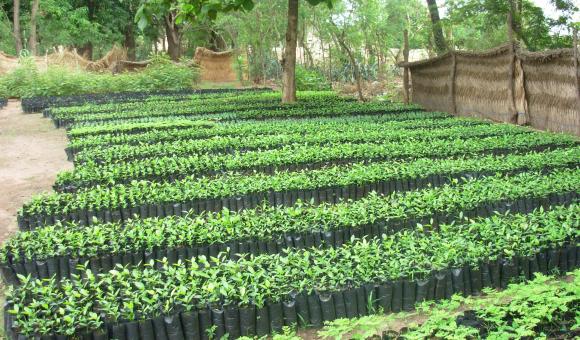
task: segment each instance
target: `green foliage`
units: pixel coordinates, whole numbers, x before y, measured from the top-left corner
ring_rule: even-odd
[[[512,181],[505,178],[490,178],[423,190],[397,193],[387,196],[373,194],[356,201],[347,201],[332,205],[325,203],[319,205],[300,202],[290,207],[274,207],[268,204],[238,212],[231,212],[225,209],[218,213],[206,212],[197,216],[192,212],[183,217],[150,218],[130,221],[124,224],[99,222],[89,227],[81,227],[76,224],[61,223],[18,234],[7,242],[3,252],[12,255],[16,260],[31,259],[32,253],[38,259],[70,253],[76,256],[93,256],[97,254],[144,251],[143,247],[185,247],[208,244],[222,244],[236,240],[251,239],[266,241],[276,239],[277,235],[307,233],[352,228],[362,230],[367,225],[381,221],[389,225],[397,220],[423,219],[433,215],[446,214],[457,220],[464,211],[503,200],[515,200],[531,196],[540,196],[570,190],[571,186],[559,183],[557,188],[548,188],[549,184],[562,180],[572,181],[564,177],[548,177],[542,188],[534,188],[522,181],[522,177],[537,185],[543,178],[527,174]],[[421,160],[402,167],[403,176],[393,175],[393,167],[381,163],[367,172],[378,180],[399,181],[410,178],[409,171],[423,172],[426,176],[445,173],[451,165],[462,163],[452,160],[438,167],[435,161]],[[515,156],[496,159],[489,157],[482,160],[483,165],[478,169],[464,161],[466,167],[458,170],[479,171],[499,171],[498,163],[505,162],[510,164],[506,168],[514,168],[526,162],[537,162],[551,156],[562,157],[556,152],[543,155]],[[366,169],[362,166],[353,166],[354,170],[362,174]],[[381,167],[390,174],[381,178]],[[501,192],[508,189],[513,190],[512,195]],[[433,197],[443,197],[434,202]]]
[[[177,309],[188,311],[200,307],[228,305],[263,307],[267,301],[274,302],[287,298],[289,292],[333,292],[343,287],[358,287],[366,283],[382,283],[403,278],[416,278],[436,270],[466,266],[477,267],[483,263],[511,254],[522,256],[532,255],[577,237],[579,206],[559,207],[552,211],[537,211],[528,215],[502,215],[455,224],[442,225],[439,232],[425,233],[420,230],[408,230],[372,239],[352,238],[340,248],[308,248],[302,251],[286,251],[280,254],[243,257],[237,260],[229,260],[221,256],[208,258],[204,255],[170,265],[164,259],[156,269],[152,263],[140,268],[118,266],[108,272],[96,275],[87,267],[81,267],[83,278],[65,279],[58,282],[53,279],[38,280],[22,277],[22,285],[9,291],[7,299],[11,304],[10,313],[14,315],[16,328],[27,335],[51,332],[59,334],[71,334],[87,329],[96,329],[105,321],[134,320],[137,314],[143,319],[176,313]]]
[[[25,91],[33,86],[38,78],[39,74],[33,59],[26,57],[20,57],[20,66],[11,72],[0,77],[0,88],[4,89],[9,97],[22,97]]]
[[[445,139],[477,137],[487,137],[503,134],[508,134],[512,136],[519,133],[527,133],[529,130],[521,129],[507,125],[501,128],[491,125],[461,125],[423,128],[418,123],[411,132],[404,128],[398,129],[391,124],[374,124],[370,122],[364,125],[352,120],[351,126],[337,125],[333,127],[321,125],[313,129],[298,129],[271,135],[259,135],[245,134],[242,130],[240,135],[219,136],[209,139],[192,139],[173,137],[172,142],[155,143],[142,139],[143,143],[136,145],[115,145],[108,147],[103,147],[84,149],[75,155],[75,165],[92,162],[102,164],[168,155],[183,156],[205,153],[221,153],[227,151],[242,151],[274,149],[278,149],[288,145],[305,143],[323,147],[329,145],[347,142],[354,143],[375,142],[380,139],[384,142],[393,141],[401,141],[406,139],[429,140]],[[360,135],[360,130],[363,125],[366,133]],[[156,134],[163,135],[163,131]]]
[[[258,140],[256,144],[245,144],[250,151],[242,152],[211,153],[205,154],[204,143],[186,143],[180,142],[173,145],[163,145],[157,155],[153,151],[147,158],[139,157],[135,160],[127,159],[122,163],[116,162],[97,165],[93,162],[76,165],[74,171],[60,173],[56,183],[58,188],[72,187],[77,188],[130,182],[134,180],[166,181],[170,178],[200,177],[204,175],[228,171],[252,171],[272,167],[283,169],[288,167],[319,163],[329,164],[361,160],[403,160],[418,157],[449,157],[458,155],[471,156],[477,153],[484,153],[496,149],[508,149],[519,152],[544,145],[571,145],[570,140],[539,135],[526,134],[517,131],[497,136],[484,137],[486,133],[463,136],[459,133],[448,132],[448,137],[417,138],[408,140],[378,133],[366,140],[357,136],[360,132],[341,138],[310,138],[306,140],[295,139],[294,144],[291,138],[284,140],[272,138],[270,142]],[[234,150],[233,146],[225,146],[222,150]],[[268,150],[268,144],[280,147]],[[373,172],[368,169],[358,169],[369,174]],[[546,164],[548,160],[544,159],[537,164]],[[388,170],[383,168],[383,175],[387,176]],[[319,170],[314,170],[309,174],[315,174]]]
[[[0,51],[11,55],[15,55],[15,48],[13,40],[9,38],[12,36],[12,31],[13,29],[12,24],[7,12],[3,7],[4,6],[3,1],[0,1]]]
[[[56,96],[106,92],[140,91],[173,90],[192,88],[198,77],[198,71],[187,66],[169,62],[164,58],[157,57],[146,69],[140,72],[116,74],[94,73],[78,70],[72,70],[56,66],[50,66],[46,72],[38,71],[32,60],[24,58],[18,68],[0,79],[0,88],[5,88],[10,96],[17,97],[50,96]]]
[[[441,112],[421,112],[420,106],[412,104],[408,105],[398,103],[374,102],[365,104],[352,101],[337,101],[332,105],[317,107],[311,107],[299,103],[293,104],[278,104],[269,109],[264,109],[260,107],[252,107],[251,103],[241,110],[225,106],[223,111],[215,112],[206,112],[204,108],[192,109],[183,108],[174,112],[165,110],[146,112],[131,112],[132,117],[126,117],[122,115],[102,121],[98,119],[83,121],[82,120],[69,126],[73,128],[86,127],[105,128],[109,126],[115,128],[118,124],[134,123],[159,122],[165,120],[173,120],[177,118],[184,118],[194,120],[209,120],[232,121],[260,119],[305,118],[367,115],[387,115],[393,120],[402,120],[412,118],[443,117],[449,115]]]
[[[317,70],[313,69],[308,69],[302,66],[296,66],[296,86],[297,90],[304,91],[322,91],[331,89],[331,85],[321,72]]]
[[[407,328],[399,334],[402,338],[411,339],[439,338],[452,339],[479,338],[482,330],[487,331],[485,338],[501,339],[510,338],[556,338],[559,332],[570,332],[578,329],[578,313],[576,309],[579,303],[578,286],[580,282],[580,270],[574,270],[569,279],[561,279],[536,273],[534,279],[528,283],[512,284],[504,291],[485,289],[486,295],[480,298],[467,298],[456,295],[449,300],[444,300],[437,303],[426,302],[420,306],[418,313],[399,313],[386,316],[375,315],[351,319],[341,319],[330,322],[317,334],[321,337],[339,339],[346,337],[357,339],[371,339],[403,323]],[[463,325],[458,321],[466,318],[467,314],[472,324]],[[473,326],[478,324],[478,317],[485,327],[479,329]],[[416,319],[421,320],[420,324],[406,321]]]
[[[190,120],[170,120],[163,122],[153,123],[124,124],[119,126],[117,130],[113,131],[108,127],[102,130],[97,127],[92,129],[84,128],[70,129],[69,134],[69,148],[75,153],[87,148],[99,148],[103,147],[141,144],[145,140],[147,144],[195,139],[253,136],[257,134],[281,134],[300,133],[307,134],[322,130],[326,131],[348,123],[353,129],[366,127],[371,128],[381,125],[385,130],[423,129],[436,128],[471,126],[480,126],[482,122],[470,119],[462,119],[438,117],[431,119],[425,117],[419,120],[409,120],[403,121],[391,120],[384,116],[367,116],[363,117],[340,117],[311,119],[306,121],[260,121],[240,122],[234,125],[216,125],[209,129],[200,129]]]
[[[507,41],[506,18],[510,8],[510,0],[455,0],[447,2],[448,10],[448,18],[443,22],[447,29],[452,32],[452,42],[457,48],[480,49],[494,47]],[[572,24],[572,13],[578,10],[572,2],[566,0],[560,1],[553,1],[552,5],[564,13],[556,21],[546,17],[542,9],[529,0],[519,1],[521,5],[514,19],[516,26],[515,36],[530,50],[537,50],[567,47],[571,47],[571,30],[567,30]]]

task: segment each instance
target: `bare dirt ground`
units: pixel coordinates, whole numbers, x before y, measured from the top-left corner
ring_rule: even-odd
[[[67,142],[64,130],[55,128],[49,119],[43,118],[41,114],[26,114],[21,111],[20,101],[10,100],[7,107],[0,109],[0,244],[4,242],[9,236],[17,230],[16,213],[21,206],[35,194],[52,190],[56,175],[60,171],[72,168],[72,164],[66,160],[65,149]]]
[[[20,102],[16,100],[10,100],[7,106],[0,110],[0,245],[11,235],[17,231],[16,213],[21,206],[35,194],[51,190],[58,172],[67,169],[72,169],[72,163],[68,162],[64,151],[67,141],[64,130],[55,128],[50,120],[43,118],[41,114],[26,114],[22,112]],[[0,305],[4,305],[4,284],[0,281]],[[2,328],[3,322],[3,313],[0,313],[0,338],[4,337]]]

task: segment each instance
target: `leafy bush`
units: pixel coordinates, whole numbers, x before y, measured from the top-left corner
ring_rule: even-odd
[[[326,79],[322,73],[317,70],[311,69],[307,69],[301,66],[296,66],[296,86],[297,90],[331,90],[331,85]]]
[[[32,60],[24,57],[21,61],[21,66],[4,77],[0,79],[0,92],[5,91],[10,97],[58,96],[90,93],[111,92],[136,91],[177,90],[191,88],[198,79],[198,71],[183,64],[175,64],[162,57],[154,57],[151,64],[141,72],[116,74],[92,73],[80,70],[71,70],[58,66],[50,66],[46,72],[39,72]]]
[[[2,82],[0,82],[0,98],[8,98],[9,96],[9,91],[6,85]]]

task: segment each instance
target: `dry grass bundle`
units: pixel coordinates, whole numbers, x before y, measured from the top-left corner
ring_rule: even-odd
[[[15,69],[19,66],[19,58],[17,57],[8,55],[0,51],[0,74],[8,73]],[[39,70],[42,71],[46,70],[47,66],[47,61],[46,57],[34,57],[35,62]]]
[[[48,55],[45,57],[50,65],[56,65],[67,68],[72,69],[80,69],[84,70],[90,62],[78,54],[75,50],[71,50],[63,49]]]
[[[39,71],[46,71],[48,66],[55,65],[67,68],[73,70],[84,70],[97,72],[101,72],[109,70],[117,63],[127,59],[127,53],[125,49],[114,45],[113,48],[104,56],[98,60],[92,61],[86,59],[78,54],[76,50],[60,49],[53,53],[42,56],[34,57],[35,63]],[[7,55],[0,51],[0,74],[10,72],[19,66],[19,58]]]
[[[149,65],[150,61],[131,61],[121,60],[114,62],[109,66],[109,70],[114,74],[116,74],[128,71],[128,72],[132,72],[139,71],[145,68]]]
[[[233,61],[234,55],[233,51],[215,52],[199,46],[196,50],[194,57],[194,62],[200,66],[201,72],[201,80],[215,82],[232,82],[238,80],[233,68]]]
[[[127,59],[127,53],[126,49],[119,47],[115,45],[107,54],[98,60],[93,62],[89,62],[86,66],[85,69],[89,71],[97,71],[97,72],[101,71],[108,70],[116,63],[120,61],[123,61]]]

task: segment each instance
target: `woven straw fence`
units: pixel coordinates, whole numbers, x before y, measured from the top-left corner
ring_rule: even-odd
[[[416,62],[398,64],[410,68],[412,84],[411,88],[413,101],[429,110],[445,111],[462,116],[486,118],[498,121],[529,125],[538,129],[570,133],[580,136],[580,93],[578,82],[580,72],[572,49],[565,49],[542,52],[526,52],[514,44],[506,44],[493,49],[481,52],[451,52],[438,57]]]

